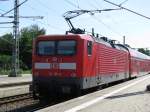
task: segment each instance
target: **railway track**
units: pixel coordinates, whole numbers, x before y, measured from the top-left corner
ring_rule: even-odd
[[[14,112],[18,110],[19,109],[24,109],[24,107],[31,106],[31,105],[35,105],[35,104],[39,102],[35,100],[34,100],[32,96],[32,93],[28,93],[26,94],[25,94],[13,96],[8,97],[4,98],[0,98],[0,112],[13,112],[14,110]]]
[[[30,93],[26,93],[28,94],[25,94],[13,96],[8,97],[4,98],[0,98],[0,106],[6,104],[16,102],[22,100],[28,99],[32,98],[32,94]]]
[[[24,112],[32,112],[40,109],[45,108],[49,106],[51,106],[55,104],[59,103],[63,101],[65,101],[65,99],[59,98],[58,100],[56,97],[54,101],[54,99],[52,100],[45,100],[47,101],[41,100],[43,101],[35,100],[33,98],[32,93],[28,93],[26,94],[18,95],[4,98],[0,98],[0,112],[21,112],[19,111]]]
[[[0,101],[0,112],[34,112],[34,111],[42,109],[56,104],[72,99],[74,97],[67,97],[69,96],[64,97],[58,96],[60,97],[44,100],[38,101],[40,100],[34,100],[32,94],[33,93],[28,93],[30,94],[25,94],[21,95],[13,96],[5,98],[1,98]]]

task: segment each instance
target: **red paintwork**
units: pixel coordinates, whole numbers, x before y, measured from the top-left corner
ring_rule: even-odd
[[[149,73],[150,71],[150,57],[148,57],[148,56],[141,53],[135,50],[129,48],[129,52],[131,56],[130,57],[130,63],[131,61],[130,66],[130,70],[131,76],[134,75],[132,76],[136,76],[140,75],[145,72],[145,73]]]
[[[143,72],[150,72],[150,61],[145,59],[140,59],[135,57],[131,57],[131,74],[134,75],[139,75]]]
[[[105,45],[101,43],[94,43],[93,48],[93,52],[92,56],[88,56],[87,54],[87,50],[84,51],[84,67],[83,72],[84,70],[83,74],[86,76],[94,76],[99,74],[100,75],[108,75],[117,74],[125,72],[129,72],[128,62],[129,64],[128,55],[129,55],[128,52],[123,51],[115,49],[111,47]],[[86,42],[85,40],[85,44],[86,46]]]

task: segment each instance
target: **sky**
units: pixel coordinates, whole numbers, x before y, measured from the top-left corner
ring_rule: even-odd
[[[81,28],[85,30],[91,32],[92,27],[93,28],[95,29],[95,33],[98,33],[111,39],[119,40],[121,44],[123,40],[123,36],[127,37],[126,38],[126,43],[130,45],[131,47],[136,48],[149,48],[150,50],[150,19],[147,19],[127,11],[122,9],[123,10],[119,10],[106,12],[97,13],[93,15],[85,14],[72,19],[71,21],[76,28]],[[41,28],[47,29],[46,30],[46,34],[65,34],[65,31],[69,30],[68,24],[65,20],[62,15],[67,11],[84,9],[87,10],[98,10],[96,9],[103,10],[101,9],[119,8],[117,7],[112,5],[102,0],[29,0],[20,7],[19,8],[19,12],[20,16],[41,16],[45,17],[42,19],[21,19],[20,17],[20,29],[24,27],[28,27],[28,26],[36,24]],[[123,2],[122,6],[142,14],[146,16],[150,17],[150,8],[149,3],[150,5],[150,0],[108,0],[110,1],[119,4]],[[8,0],[4,1],[0,0],[0,15],[13,8],[14,0]],[[12,26],[14,25],[10,24],[3,24],[5,25],[0,24],[0,37],[1,36],[5,34],[13,31]],[[0,17],[0,22],[5,22],[12,21],[12,19],[9,19]],[[12,13],[7,14],[8,16],[13,15],[13,11]],[[24,1],[25,0],[19,0],[20,3]],[[10,28],[1,28],[2,27],[12,27]]]

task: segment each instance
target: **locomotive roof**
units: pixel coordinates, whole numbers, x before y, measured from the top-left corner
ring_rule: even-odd
[[[43,38],[49,39],[47,38],[54,39],[71,39],[69,38],[73,39],[77,38],[84,39],[88,40],[93,41],[93,40],[90,35],[84,34],[70,34],[64,35],[60,35],[56,34],[58,35],[41,35],[37,37],[40,39],[45,39]]]
[[[91,36],[94,40],[95,41],[99,43],[101,43],[114,49],[118,49],[119,50],[128,52],[128,48],[127,50],[125,47],[118,45],[112,42],[114,41],[106,38],[108,37],[99,37],[101,38]]]

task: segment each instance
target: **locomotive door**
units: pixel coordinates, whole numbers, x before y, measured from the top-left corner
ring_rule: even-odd
[[[96,53],[97,51],[96,56],[96,64],[95,62],[96,66],[95,64],[96,68],[96,85],[99,85],[101,81],[101,77],[99,72],[100,70],[100,65],[99,61],[100,55],[99,57],[100,52],[98,44],[96,47]]]

